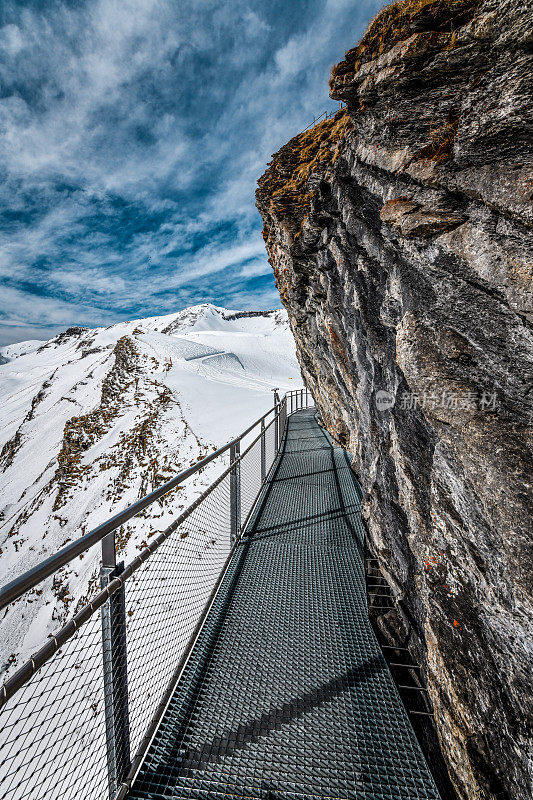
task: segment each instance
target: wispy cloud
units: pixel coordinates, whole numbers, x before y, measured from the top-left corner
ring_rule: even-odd
[[[71,324],[108,324],[110,320],[169,311],[203,299],[237,307],[280,306],[260,236],[261,223],[253,203],[255,184],[272,152],[325,108],[333,106],[326,93],[330,66],[359,38],[366,23],[382,0],[297,0],[293,2],[234,0],[91,0],[85,4],[66,0],[34,1],[4,0],[0,13],[0,278],[3,288],[0,322],[3,340]]]

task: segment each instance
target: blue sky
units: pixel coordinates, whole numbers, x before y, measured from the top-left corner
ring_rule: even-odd
[[[382,0],[267,0],[258,3],[241,0],[49,0],[21,2],[1,1],[0,19],[0,344],[31,338],[47,338],[70,325],[107,325],[120,320],[173,312],[191,304],[208,301],[235,309],[280,307],[261,237],[261,220],[254,206],[255,185],[272,153],[323,111],[334,109],[327,86],[331,65],[357,42]]]

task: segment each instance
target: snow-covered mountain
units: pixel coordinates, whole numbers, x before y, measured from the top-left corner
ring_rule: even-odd
[[[175,314],[120,323],[104,329],[71,328],[47,342],[31,341],[10,345],[0,350],[7,363],[0,363],[0,586],[137,499],[239,433],[272,405],[274,386],[282,391],[302,385],[292,337],[285,312],[233,312],[208,304],[188,308]],[[11,605],[0,623],[0,681],[40,644],[46,635],[63,623],[98,585],[98,546],[33,592]],[[144,512],[120,530],[121,556],[130,561],[150,536],[163,530],[181,509],[222,470],[221,462],[214,462],[164,503]]]

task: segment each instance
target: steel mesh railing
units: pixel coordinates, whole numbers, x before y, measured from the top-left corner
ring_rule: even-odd
[[[310,402],[305,390],[289,394],[241,437],[187,471],[186,477],[200,470],[203,464],[230,451],[230,463],[215,482],[161,534],[153,538],[129,565],[115,565],[114,531],[128,515],[128,509],[103,526],[87,535],[87,542],[102,541],[101,591],[4,684],[0,693],[0,797],[4,800],[57,800],[61,798],[92,800],[124,797],[153,735],[166,702],[178,680],[226,568],[280,448],[287,414]],[[48,561],[0,591],[0,609],[53,574],[54,563],[69,563],[60,553]],[[183,474],[170,481],[168,492],[183,478]],[[79,540],[65,550],[80,552]],[[140,501],[144,508],[152,500],[150,496]],[[154,492],[154,501],[162,495],[161,488]],[[136,514],[137,503],[128,516]]]
[[[107,771],[102,768],[106,761],[106,735],[104,709],[104,687],[102,661],[102,628],[99,614],[94,614],[85,624],[3,707],[0,714],[0,796],[6,800],[27,798],[43,800],[56,800],[60,797],[82,797],[91,800],[107,796]]]
[[[263,442],[263,436],[250,446],[250,448],[243,455],[240,465],[240,486],[241,518],[242,523],[245,524],[253,507],[262,485],[265,476],[262,472],[261,465]]]
[[[147,727],[204,608],[231,549],[230,524],[230,490],[228,474],[193,512],[179,528],[126,583],[127,669],[131,753],[137,751]]]

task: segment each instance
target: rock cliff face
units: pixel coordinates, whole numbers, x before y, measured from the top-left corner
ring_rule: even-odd
[[[470,800],[524,800],[530,792],[527,757],[530,734],[533,558],[531,552],[531,414],[533,339],[531,328],[533,193],[531,148],[532,0],[407,0],[382,10],[359,44],[332,70],[331,96],[346,103],[344,110],[282,146],[259,183],[256,202],[264,220],[264,238],[283,302],[289,313],[303,373],[328,430],[354,454],[354,467],[363,486],[369,546],[393,590],[403,633],[384,616],[377,622],[390,636],[408,635],[427,681],[442,750],[458,796]]]

